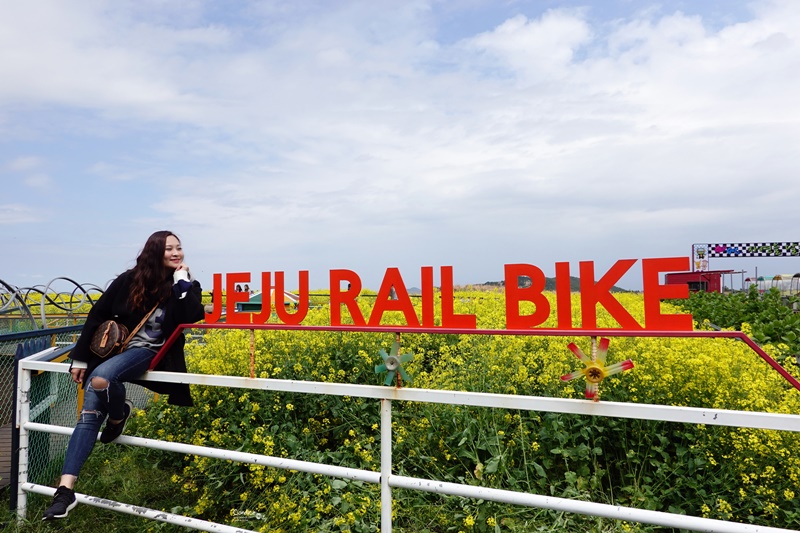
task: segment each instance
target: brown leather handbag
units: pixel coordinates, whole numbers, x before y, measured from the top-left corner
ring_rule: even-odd
[[[92,337],[89,347],[92,353],[103,359],[116,355],[124,351],[130,341],[152,314],[158,306],[157,304],[149,313],[147,313],[133,331],[129,333],[127,327],[119,323],[112,320],[107,320],[100,324]]]
[[[90,351],[102,359],[118,354],[122,351],[123,346],[127,344],[129,332],[125,326],[112,320],[105,320],[96,330],[90,342]]]

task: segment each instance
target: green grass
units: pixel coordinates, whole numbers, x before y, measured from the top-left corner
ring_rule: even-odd
[[[176,489],[169,479],[174,472],[174,454],[136,447],[98,444],[85,466],[76,488],[78,492],[101,496],[120,502],[169,512],[173,508],[193,504],[186,496]],[[15,512],[8,509],[10,488],[1,490],[2,508],[0,515],[0,530],[4,532],[34,533],[39,532],[132,532],[183,532],[184,528],[87,505],[78,505],[67,518],[53,522],[41,521],[44,510],[50,505],[50,497],[29,493],[27,521],[17,522]],[[51,484],[55,486],[57,478]]]

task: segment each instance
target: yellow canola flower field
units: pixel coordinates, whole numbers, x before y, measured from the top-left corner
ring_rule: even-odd
[[[394,447],[395,471],[415,476],[783,527],[800,527],[800,510],[794,496],[800,472],[800,443],[797,433],[447,406],[399,403],[395,408]],[[195,387],[196,407],[184,410],[167,407],[137,420],[141,434],[160,433],[160,438],[373,470],[380,469],[378,403],[370,400]],[[800,394],[741,341],[717,339],[611,337],[607,364],[632,359],[636,367],[601,382],[599,400],[797,414],[800,410]],[[183,491],[198,493],[195,515],[230,521],[259,515],[261,531],[327,531],[322,524],[335,524],[337,531],[368,531],[379,521],[379,487],[253,465],[244,467],[193,456],[173,480]],[[578,335],[565,337],[461,334],[401,334],[402,353],[411,352],[415,358],[404,366],[413,379],[410,387],[583,399],[584,379],[563,383],[560,377],[583,367],[566,346],[573,341],[589,355],[590,338]],[[295,331],[255,331],[255,377],[379,385],[384,379],[373,370],[394,340],[394,329],[384,334]],[[457,503],[404,492],[395,509],[395,531],[420,531],[426,523],[431,530],[524,531],[553,517],[485,502]],[[211,330],[187,347],[189,371],[205,374],[250,375],[250,330]],[[503,293],[474,291],[455,294],[455,313],[475,313],[479,329],[505,329],[505,311]],[[632,316],[643,324],[643,296],[624,292],[615,296]],[[305,325],[326,325],[330,312],[324,307],[310,310]],[[619,327],[607,313],[598,309],[598,327]],[[587,524],[576,516],[563,530],[586,531]],[[573,295],[573,324],[580,325],[579,295]],[[384,324],[402,322],[402,313],[385,313]],[[373,301],[364,297],[358,302],[367,317]],[[793,358],[786,358],[787,371],[799,375]],[[765,346],[767,353],[778,353],[782,346]],[[664,313],[681,313],[664,302]],[[541,327],[556,327],[553,318]],[[556,295],[546,294],[554,308]]]

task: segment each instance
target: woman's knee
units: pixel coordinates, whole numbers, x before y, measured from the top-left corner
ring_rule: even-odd
[[[95,376],[91,378],[90,382],[92,389],[97,390],[103,390],[109,386],[109,381],[103,377]]]

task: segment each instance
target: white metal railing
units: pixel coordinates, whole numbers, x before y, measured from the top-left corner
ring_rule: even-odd
[[[790,431],[800,432],[800,416],[796,415],[653,405],[466,392],[335,383],[160,372],[151,371],[144,376],[144,380],[273,391],[357,397],[380,400],[381,471],[376,472],[221,449],[121,435],[116,442],[170,451],[369,482],[381,485],[381,533],[392,531],[392,488],[401,488],[588,515],[679,529],[725,533],[787,533],[791,530],[731,522],[590,502],[402,476],[392,475],[392,402],[396,400],[574,414]],[[72,428],[30,422],[29,395],[32,371],[69,372],[66,364],[41,361],[53,350],[49,349],[20,361],[17,402],[20,450],[17,514],[22,518],[26,516],[27,503],[26,492],[53,494],[53,488],[27,483],[28,431],[40,431],[71,435]],[[80,494],[80,502],[204,531],[242,532],[247,530],[125,504]]]

